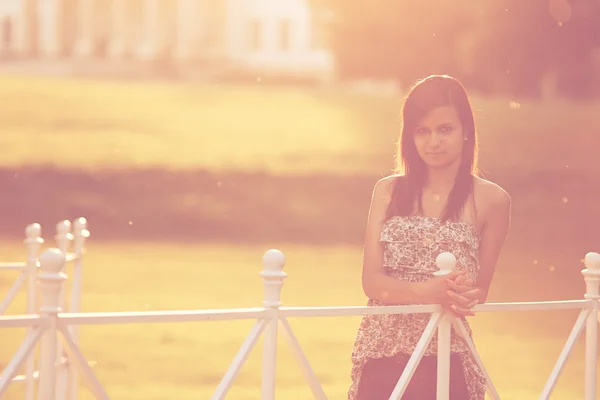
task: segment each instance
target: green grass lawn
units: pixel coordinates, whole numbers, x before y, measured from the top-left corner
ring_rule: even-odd
[[[366,164],[353,165],[358,158],[371,156],[372,149],[361,155],[370,138],[363,134],[370,111],[355,113],[362,105],[375,106],[364,99],[359,104],[351,97],[293,89],[267,89],[263,91],[251,87],[207,86],[159,84],[123,84],[102,82],[0,77],[0,96],[3,106],[0,112],[0,130],[2,145],[9,150],[1,164],[10,165],[49,163],[63,167],[88,168],[109,167],[113,168],[163,167],[168,169],[197,168],[273,169],[281,172],[318,170],[326,167],[341,170],[364,168]]]
[[[337,89],[315,89],[183,83],[123,83],[77,79],[37,78],[2,75],[0,79],[0,144],[4,150],[0,165],[45,164],[74,168],[121,168],[160,167],[170,169],[192,168],[258,170],[279,173],[296,173],[332,171],[346,173],[389,173],[399,129],[401,98],[359,94]],[[600,118],[597,104],[576,104],[557,101],[549,102],[524,101],[517,103],[512,99],[485,99],[474,95],[473,99],[481,141],[481,162],[486,169],[582,169],[594,171],[600,169],[600,162],[587,142],[597,137]],[[560,158],[551,157],[558,150]]]
[[[145,243],[102,244],[91,242],[85,259],[83,311],[122,311],[221,308],[260,306],[264,294],[259,274],[262,253],[267,249],[259,246],[212,246]],[[81,348],[112,399],[135,400],[193,399],[210,397],[251,327],[252,321],[162,324],[89,326],[81,328]],[[480,352],[503,399],[537,399],[575,320],[577,312],[512,312],[495,315],[481,314],[471,319]],[[287,277],[283,291],[283,301],[287,306],[364,305],[365,299],[360,288],[360,247],[311,247],[291,245],[282,247],[287,257]],[[350,352],[360,319],[356,317],[291,319],[292,326],[326,392],[330,399],[343,399],[349,384]],[[491,301],[523,299],[555,298],[561,277],[549,277],[549,284],[532,295],[530,281],[516,280],[501,269],[496,278]],[[308,399],[312,396],[284,341],[280,340],[277,399]],[[574,399],[583,397],[583,341],[580,340],[562,375],[553,399]],[[228,399],[258,399],[260,391],[261,346],[261,341],[235,383]],[[21,329],[2,330],[3,344],[0,348],[0,364],[6,364],[23,338]],[[2,243],[3,259],[24,259],[19,243]],[[10,400],[22,398],[22,386],[14,385],[6,398]],[[5,293],[13,277],[6,274],[0,276],[0,293]],[[10,310],[11,314],[23,312],[23,293]],[[523,262],[523,258],[513,254],[504,257],[503,263]],[[561,294],[569,298],[582,298],[582,292],[563,290]],[[82,399],[92,399],[87,390],[82,390]]]

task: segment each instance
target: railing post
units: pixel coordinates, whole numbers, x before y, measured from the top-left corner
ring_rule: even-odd
[[[452,322],[454,317],[449,311],[443,311],[440,322],[438,326],[437,373],[437,400],[449,400],[450,371],[451,339]],[[436,276],[441,276],[449,274],[455,268],[456,262],[456,258],[452,253],[446,252],[442,252],[436,257],[435,264],[440,269],[433,274]]]
[[[26,307],[27,314],[35,314],[38,308],[36,302],[37,280],[37,261],[40,248],[44,241],[41,237],[41,226],[37,223],[27,225],[25,232],[26,235],[25,244],[27,248],[27,257],[25,269],[27,293],[27,302]],[[35,363],[34,352],[31,352],[26,361],[25,368],[25,377],[26,383],[25,400],[34,400],[35,394],[35,386],[34,375]],[[33,331],[30,327],[29,332]]]
[[[73,222],[73,233],[74,237],[73,242],[74,251],[76,258],[74,262],[73,273],[71,280],[71,297],[69,307],[70,312],[80,312],[83,264],[82,260],[86,239],[91,235],[87,229],[87,220],[81,217]],[[77,368],[70,362],[70,400],[77,400],[79,376]],[[78,327],[72,324],[69,328],[72,339],[77,345],[78,341]]]
[[[41,254],[40,259],[40,263],[42,272],[39,275],[39,279],[42,296],[42,304],[40,310],[40,314],[44,317],[50,320],[49,325],[43,335],[40,345],[40,363],[38,396],[38,400],[55,400],[56,380],[55,366],[58,340],[57,329],[58,318],[57,314],[61,311],[60,302],[60,295],[66,276],[62,271],[65,263],[65,255],[58,249],[48,249]]]
[[[600,254],[591,252],[585,256],[584,262],[585,268],[582,272],[586,285],[586,290],[585,299],[592,300],[593,304],[592,312],[589,314],[586,325],[585,356],[586,361],[585,376],[585,400],[596,400],[597,386],[596,380],[597,374],[598,344],[598,316],[600,296]]]
[[[281,291],[284,279],[288,276],[282,271],[285,264],[285,256],[278,250],[272,249],[265,252],[262,259],[264,270],[259,274],[263,279],[265,294],[265,299],[262,305],[268,310],[267,315],[268,319],[263,338],[262,393],[262,400],[274,400],[275,396],[276,369],[277,359],[278,325],[279,315],[278,310],[281,305]]]
[[[67,355],[63,352],[62,343],[57,343],[56,358],[57,369],[56,374],[56,400],[66,400],[68,377]],[[57,223],[55,239],[58,249],[66,256],[69,252],[69,246],[74,237],[71,232],[71,222],[68,220],[64,220]],[[62,311],[66,310],[66,290],[65,285],[62,285],[59,297],[59,306]],[[63,268],[60,272],[64,272],[64,267],[65,269],[67,264],[63,263]]]

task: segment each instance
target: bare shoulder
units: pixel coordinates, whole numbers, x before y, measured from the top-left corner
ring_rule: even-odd
[[[494,218],[494,215],[510,213],[512,199],[508,192],[499,185],[488,180],[483,179],[479,177],[475,177],[474,186],[474,193],[476,205],[479,210],[483,211],[484,216]]]
[[[478,197],[482,205],[493,206],[509,205],[511,202],[511,198],[508,192],[499,185],[490,181],[479,177],[475,177],[474,185],[476,190],[474,190],[476,198]]]
[[[375,185],[373,192],[373,198],[378,200],[382,200],[389,201],[391,198],[394,186],[398,178],[401,178],[401,175],[389,175],[378,180]]]

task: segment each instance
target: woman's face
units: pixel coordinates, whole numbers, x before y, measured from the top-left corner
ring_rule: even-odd
[[[454,107],[450,106],[443,106],[431,110],[418,124],[414,133],[414,141],[418,154],[427,166],[431,168],[441,168],[449,166],[459,162],[461,158],[465,137],[463,130],[462,124]]]

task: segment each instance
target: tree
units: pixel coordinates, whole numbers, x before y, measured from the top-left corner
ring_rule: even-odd
[[[472,88],[488,93],[536,97],[541,95],[543,81],[549,76],[556,75],[556,86],[563,94],[575,97],[588,97],[597,91],[599,77],[591,55],[600,50],[600,2],[596,0],[492,0],[474,2],[443,0],[425,2],[417,0],[374,0],[369,3],[359,0],[321,0],[320,4],[333,10],[337,17],[333,27],[333,48],[342,78],[365,78],[395,79],[403,86],[410,85],[416,79],[432,73],[448,73],[456,76]]]

